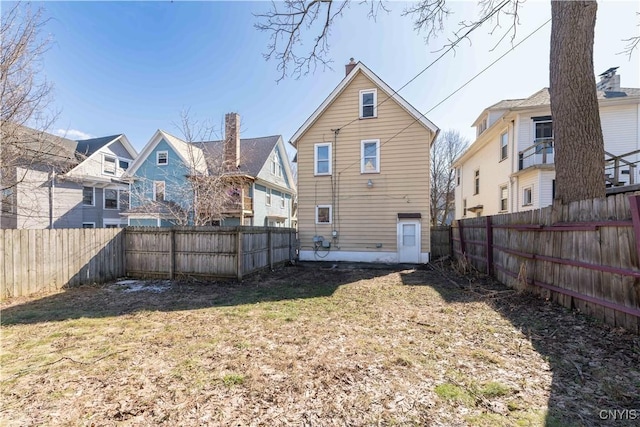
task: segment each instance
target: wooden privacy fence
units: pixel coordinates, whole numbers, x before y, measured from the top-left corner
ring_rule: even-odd
[[[452,228],[452,239],[454,256],[467,259],[476,269],[493,275],[508,286],[536,293],[570,308],[576,308],[611,325],[623,327],[636,333],[640,332],[640,267],[638,259],[640,240],[640,196],[620,194],[603,198],[576,202],[563,206],[558,205],[538,210],[455,221]]]
[[[451,255],[451,226],[432,226],[430,231],[431,241],[431,259],[434,260],[441,257]]]
[[[151,277],[171,279],[178,277],[189,276],[205,278],[236,278],[240,281],[244,275],[291,260],[295,257],[296,237],[294,229],[269,227],[177,227],[165,228],[143,227],[127,227],[125,237],[126,272],[129,277]]]
[[[125,269],[123,247],[124,238],[122,229],[108,229],[55,229],[37,230],[17,229],[13,230],[5,229],[0,230],[0,263],[2,267],[0,274],[0,298],[5,299],[10,297],[23,296],[58,290],[65,287],[108,281],[125,275]]]

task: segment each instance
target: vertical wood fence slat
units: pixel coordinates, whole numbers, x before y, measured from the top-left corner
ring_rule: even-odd
[[[569,308],[574,308],[614,326],[620,326],[636,333],[640,332],[640,197],[638,193],[631,196],[620,194],[600,199],[587,200],[530,211],[496,216],[484,219],[472,218],[454,221],[451,230],[451,249],[455,257],[466,256],[471,264],[480,271],[489,271],[505,284],[543,296]]]
[[[122,251],[123,241],[121,237],[125,231],[118,229],[46,229],[40,230],[14,229],[2,229],[0,233],[0,262],[1,266],[0,277],[0,299],[21,296],[25,296],[55,291],[70,286],[95,283],[112,280],[125,274],[123,262],[111,255]]]

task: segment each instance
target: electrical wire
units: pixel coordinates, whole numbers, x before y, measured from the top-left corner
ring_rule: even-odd
[[[394,139],[422,118],[426,119],[426,115],[428,114],[438,107],[466,86],[502,59],[535,34],[552,20],[550,18],[542,24],[524,38],[487,66],[468,80],[447,96],[424,113],[422,113],[402,129],[385,141],[380,143],[380,148]],[[355,165],[360,163],[360,159],[355,161],[343,168],[340,172],[343,172]]]

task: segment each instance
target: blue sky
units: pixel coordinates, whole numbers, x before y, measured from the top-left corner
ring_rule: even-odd
[[[225,113],[233,111],[241,114],[243,138],[281,134],[286,142],[344,76],[344,67],[350,56],[360,60],[393,88],[398,89],[439,56],[438,52],[460,20],[473,18],[478,12],[476,1],[450,1],[455,14],[448,19],[444,35],[426,45],[423,36],[413,30],[411,18],[400,16],[407,3],[389,2],[390,14],[382,13],[375,22],[367,17],[367,9],[355,2],[336,23],[330,35],[332,70],[319,68],[315,73],[296,79],[288,78],[278,83],[277,63],[265,61],[262,55],[267,49],[268,35],[253,28],[258,19],[252,15],[268,10],[270,2],[169,2],[42,2],[46,16],[51,18],[43,31],[54,41],[43,59],[43,73],[55,86],[54,107],[61,112],[53,130],[66,133],[71,139],[124,133],[139,152],[159,127],[180,137],[180,112],[189,109],[191,117],[198,121],[209,120],[219,128]],[[491,68],[426,116],[442,129],[456,129],[472,141],[474,133],[470,126],[484,108],[502,99],[527,97],[548,84],[549,37],[551,25],[547,24]],[[491,52],[499,37],[488,26],[478,30],[472,39],[444,57],[399,93],[424,114],[512,47],[507,39]],[[638,35],[639,1],[601,1],[597,19],[594,66],[596,74],[618,65],[623,87],[640,87],[640,53],[636,50],[631,59],[618,53],[626,46],[622,39]],[[523,8],[515,43],[521,41],[551,16],[549,1],[530,1]]]

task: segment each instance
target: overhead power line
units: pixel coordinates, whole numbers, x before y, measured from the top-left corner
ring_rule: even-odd
[[[415,123],[428,114],[445,102],[454,95],[465,87],[474,80],[493,66],[535,34],[550,22],[552,19],[548,19],[533,31],[499,57],[484,68],[448,95],[443,99],[428,110],[417,117],[405,127],[385,141],[380,144],[380,148],[389,142],[405,131]],[[361,162],[359,160],[348,165],[339,172],[340,173]]]

